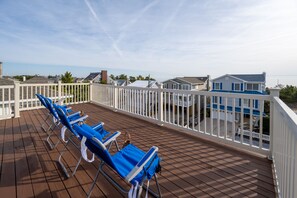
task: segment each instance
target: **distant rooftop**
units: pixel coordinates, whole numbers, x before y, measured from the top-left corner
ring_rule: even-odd
[[[42,76],[34,76],[34,77],[30,79],[23,82],[21,83],[29,83],[40,84],[47,83],[51,83],[52,81],[46,77]]]
[[[203,84],[207,81],[208,77],[177,77],[173,79],[169,79],[178,83],[184,83],[186,82],[192,84]]]
[[[238,78],[239,78],[245,81],[254,82],[265,82],[266,80],[266,74],[264,73],[260,74],[230,74],[230,75],[235,77]]]
[[[157,88],[156,81],[148,80],[136,80],[136,81],[126,86],[138,87],[147,88]]]
[[[100,72],[92,72],[94,73],[90,73],[84,80],[85,81],[91,81],[96,77],[102,73]]]

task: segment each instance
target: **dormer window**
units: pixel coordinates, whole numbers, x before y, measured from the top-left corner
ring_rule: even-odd
[[[234,91],[241,91],[241,83],[234,83]]]
[[[213,85],[213,89],[216,90],[221,90],[221,83],[214,83]]]
[[[247,90],[250,91],[258,91],[259,89],[259,84],[247,83]]]

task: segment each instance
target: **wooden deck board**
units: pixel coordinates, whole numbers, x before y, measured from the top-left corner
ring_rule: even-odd
[[[91,104],[72,105],[74,110],[80,110],[89,115],[87,123],[91,125],[102,121],[109,132],[119,131],[123,134],[127,132],[131,135],[133,144],[146,151],[154,145],[159,147],[159,153],[162,158],[162,172],[159,179],[163,197],[275,197],[271,164],[268,160],[240,152],[193,137],[174,130],[163,127]],[[47,114],[46,109],[21,112],[21,117],[16,119],[0,120],[0,195],[4,193],[12,197],[85,197],[96,173],[99,162],[98,158],[93,164],[82,161],[75,176],[68,179],[65,177],[56,161],[64,146],[61,142],[56,149],[50,150],[45,140],[47,134],[40,128]],[[122,193],[112,185],[101,175],[97,182],[91,197],[125,197]],[[73,147],[67,147],[68,152],[63,157],[68,167],[73,169],[79,157],[79,151]],[[128,190],[129,186],[109,169],[104,168],[109,172]],[[122,134],[118,141],[120,145],[125,141]],[[58,141],[57,136],[53,136],[53,141]],[[153,180],[150,186],[155,189]],[[55,133],[59,133],[58,128]]]

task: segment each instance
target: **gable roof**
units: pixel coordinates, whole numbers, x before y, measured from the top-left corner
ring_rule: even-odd
[[[136,80],[136,81],[126,86],[138,87],[147,88],[157,88],[156,81],[148,80]]]
[[[92,72],[94,73],[90,73],[84,80],[85,81],[91,81],[99,75],[102,73],[100,72]]]
[[[208,77],[176,77],[176,78],[165,81],[164,82],[170,81],[170,80],[175,82],[178,83],[182,83],[197,84],[203,84],[207,81]]]
[[[252,82],[264,82],[266,81],[266,77],[265,73],[261,74],[230,74],[230,75],[243,80],[245,81]]]
[[[30,79],[23,82],[21,83],[32,83],[41,84],[48,83],[52,82],[46,77],[42,76],[34,76],[34,77]]]
[[[10,79],[2,78],[0,78],[0,85],[14,85],[14,81]]]
[[[226,74],[222,76],[218,77],[214,79],[212,79],[212,81],[216,81],[214,80],[220,79],[227,76],[243,81],[248,82],[264,82],[265,84],[266,80],[266,73],[264,72],[261,74]]]

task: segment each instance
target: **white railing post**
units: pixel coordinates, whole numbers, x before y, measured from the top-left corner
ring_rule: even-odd
[[[160,124],[161,125],[162,125],[163,119],[163,93],[162,88],[163,90],[163,84],[160,84],[158,88],[158,93],[157,91],[158,95],[158,116],[157,118]]]
[[[61,99],[62,91],[62,81],[59,80],[58,83],[58,101],[62,100]]]
[[[20,109],[19,111],[20,107],[20,82],[18,81],[14,81],[14,102],[15,100],[14,109],[14,117],[16,118],[20,117]]]
[[[270,91],[270,97],[271,95],[270,102],[270,134],[270,153],[268,157],[268,158],[272,160],[273,159],[274,147],[275,142],[274,141],[274,133],[277,131],[273,130],[277,127],[273,125],[278,123],[276,121],[275,119],[274,121],[275,117],[274,115],[276,111],[275,109],[274,102],[273,98],[275,97],[279,97],[279,95],[280,89],[276,88],[271,88]]]
[[[89,87],[90,85],[89,92],[89,101],[92,102],[93,100],[93,82],[92,81],[88,82],[90,83]]]
[[[118,108],[118,87],[114,85],[113,84],[114,90],[114,109],[117,110]]]

